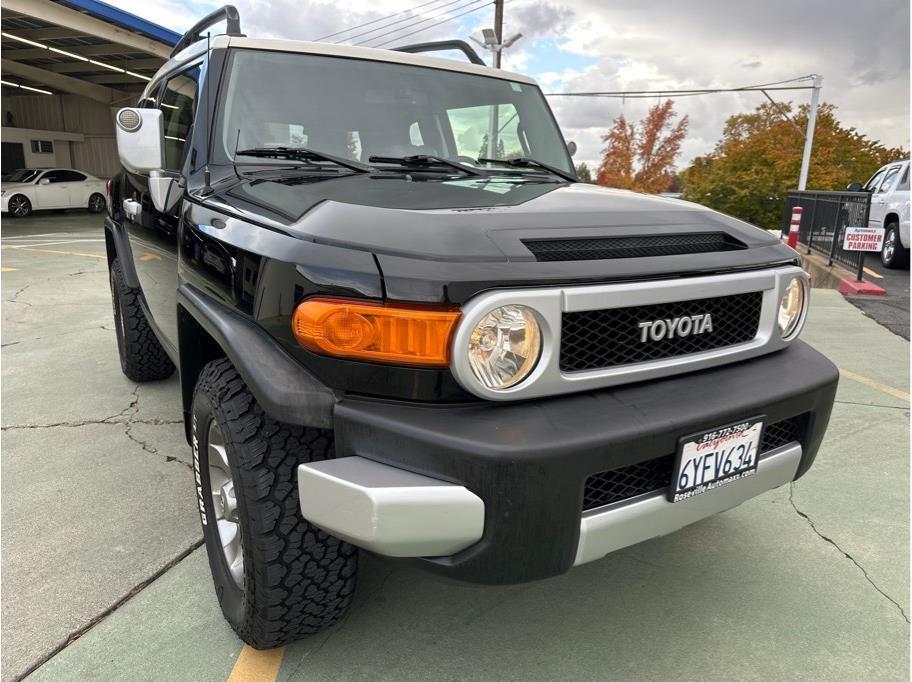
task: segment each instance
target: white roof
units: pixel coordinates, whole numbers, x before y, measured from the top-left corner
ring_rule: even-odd
[[[474,74],[533,85],[537,85],[535,80],[527,76],[503,70],[456,60],[382,49],[317,42],[239,37],[221,35],[211,39],[209,46],[213,49],[230,47],[235,48],[269,50],[341,57],[405,64],[458,72]],[[178,65],[191,60],[205,52],[207,43],[203,39],[183,50],[160,69],[150,83],[158,82],[159,76],[172,70]]]

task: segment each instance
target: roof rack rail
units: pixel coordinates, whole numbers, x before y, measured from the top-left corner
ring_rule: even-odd
[[[486,66],[485,62],[481,58],[473,48],[467,42],[460,40],[447,40],[442,41],[419,43],[393,48],[394,51],[399,51],[409,53],[414,53],[431,52],[449,50],[458,50],[465,54],[469,61],[474,64]]]
[[[226,34],[230,36],[243,37],[240,26],[239,11],[232,5],[225,5],[206,16],[188,30],[175,45],[171,53],[172,58],[181,51],[202,38],[201,32],[223,20],[227,22]]]

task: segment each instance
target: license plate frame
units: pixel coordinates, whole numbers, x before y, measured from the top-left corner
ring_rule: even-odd
[[[667,493],[668,501],[673,503],[683,501],[755,474],[759,461],[759,449],[766,426],[766,415],[756,415],[707,430],[699,431],[679,438],[672,473],[672,478]],[[728,438],[732,443],[720,464],[718,451],[714,450],[712,469],[718,469],[717,474],[707,481],[705,474],[699,482],[689,481],[683,488],[679,486],[682,478],[682,467],[687,466],[698,456],[695,452],[697,445],[704,442],[711,442],[718,438]],[[739,467],[733,465],[728,473],[724,473],[725,458],[732,462],[732,455],[743,456],[749,452],[738,451],[738,446],[742,443],[750,443],[754,451],[749,464]],[[705,455],[701,456],[705,463]]]

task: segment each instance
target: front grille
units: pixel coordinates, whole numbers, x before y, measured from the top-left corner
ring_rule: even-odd
[[[668,455],[612,470],[591,475],[586,481],[584,490],[583,509],[585,511],[640,495],[664,489],[670,486],[675,459],[674,455]],[[799,415],[766,426],[760,445],[760,454],[766,453],[794,441],[800,441],[803,436],[803,426],[806,422],[806,415]]]
[[[736,250],[745,248],[744,244],[721,232],[639,236],[607,237],[564,239],[529,239],[521,241],[535,256],[539,262],[615,259],[664,256]]]
[[[559,369],[566,372],[606,368],[691,354],[715,349],[750,341],[756,336],[762,307],[762,291],[743,294],[695,300],[621,308],[563,313]],[[642,341],[640,323],[706,314],[711,315],[712,330],[683,336],[667,336],[663,339]]]

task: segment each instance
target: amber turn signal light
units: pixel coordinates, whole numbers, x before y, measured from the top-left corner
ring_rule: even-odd
[[[448,366],[450,336],[461,314],[457,309],[432,306],[410,305],[394,305],[339,299],[313,298],[300,303],[293,314],[292,325],[294,336],[303,347],[318,354],[368,361],[409,365]]]

